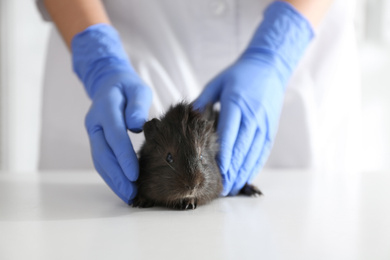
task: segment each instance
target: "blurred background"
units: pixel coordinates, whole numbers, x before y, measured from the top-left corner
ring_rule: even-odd
[[[52,25],[44,22],[41,18],[33,0],[0,0],[0,138],[0,169],[20,172],[37,170],[38,161],[40,124],[42,82],[48,36]],[[361,74],[355,76],[361,78],[362,84],[362,105],[361,109],[363,138],[362,142],[363,152],[363,171],[379,171],[390,170],[390,106],[390,36],[390,0],[357,0],[356,17],[355,21],[361,69]]]

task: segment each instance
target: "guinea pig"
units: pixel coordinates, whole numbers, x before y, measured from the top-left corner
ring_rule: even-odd
[[[216,128],[218,117],[218,112],[214,111],[210,105],[203,113],[193,109],[191,104],[182,102],[172,107],[159,119],[155,118],[145,123],[144,128],[145,141],[139,152],[139,177],[137,181],[138,193],[133,202],[133,207],[142,207],[163,206],[176,209],[194,209],[198,206],[205,204],[218,197],[222,190],[222,179],[216,159],[219,149],[217,138]],[[254,185],[246,184],[239,193],[250,196],[263,194]]]

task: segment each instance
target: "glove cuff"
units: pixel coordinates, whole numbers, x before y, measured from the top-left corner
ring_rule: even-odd
[[[113,72],[131,72],[133,69],[126,53],[122,46],[118,32],[111,26],[107,24],[95,24],[74,36],[71,43],[73,67],[74,72],[78,75],[79,79],[83,82],[85,88],[90,98],[92,98],[98,87],[97,81],[106,75]]]
[[[243,54],[243,58],[257,58],[259,53],[264,61],[269,62],[277,68],[281,76],[282,81],[286,83],[301,58],[314,35],[312,27],[309,21],[304,17],[289,3],[281,1],[276,1],[268,6],[264,13],[264,18],[254,35],[247,49]]]

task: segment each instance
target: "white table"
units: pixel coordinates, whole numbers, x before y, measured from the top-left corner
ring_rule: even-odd
[[[51,172],[31,174],[0,173],[0,260],[29,259],[167,259],[342,259],[390,259],[390,175],[385,173],[340,174],[336,177],[323,173],[296,171],[263,171],[255,181],[266,196],[256,198],[238,197],[221,198],[208,205],[187,211],[178,211],[160,208],[142,209],[131,208],[120,201],[105,185],[95,172]]]

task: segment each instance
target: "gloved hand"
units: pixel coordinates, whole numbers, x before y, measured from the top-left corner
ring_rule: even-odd
[[[147,117],[152,98],[152,92],[139,77],[133,69],[121,44],[119,36],[114,28],[106,24],[98,24],[89,27],[74,37],[72,41],[72,53],[74,70],[82,81],[89,96],[92,100],[92,104],[86,118],[85,122],[90,141],[93,160],[96,169],[112,190],[125,202],[129,204],[137,193],[135,182],[138,177],[139,171],[138,160],[127,133],[127,129],[134,132],[140,132]]]
[[[312,28],[308,21],[289,4],[277,1],[272,3],[265,11],[263,20],[247,48],[237,61],[221,73],[209,83],[194,103],[194,107],[201,110],[210,103],[220,102],[221,108],[217,132],[219,136],[220,152],[217,158],[223,179],[223,196],[230,195],[236,195],[245,184],[251,181],[263,166],[270,152],[277,128],[284,97],[285,88],[290,77],[300,58],[313,36]]]

